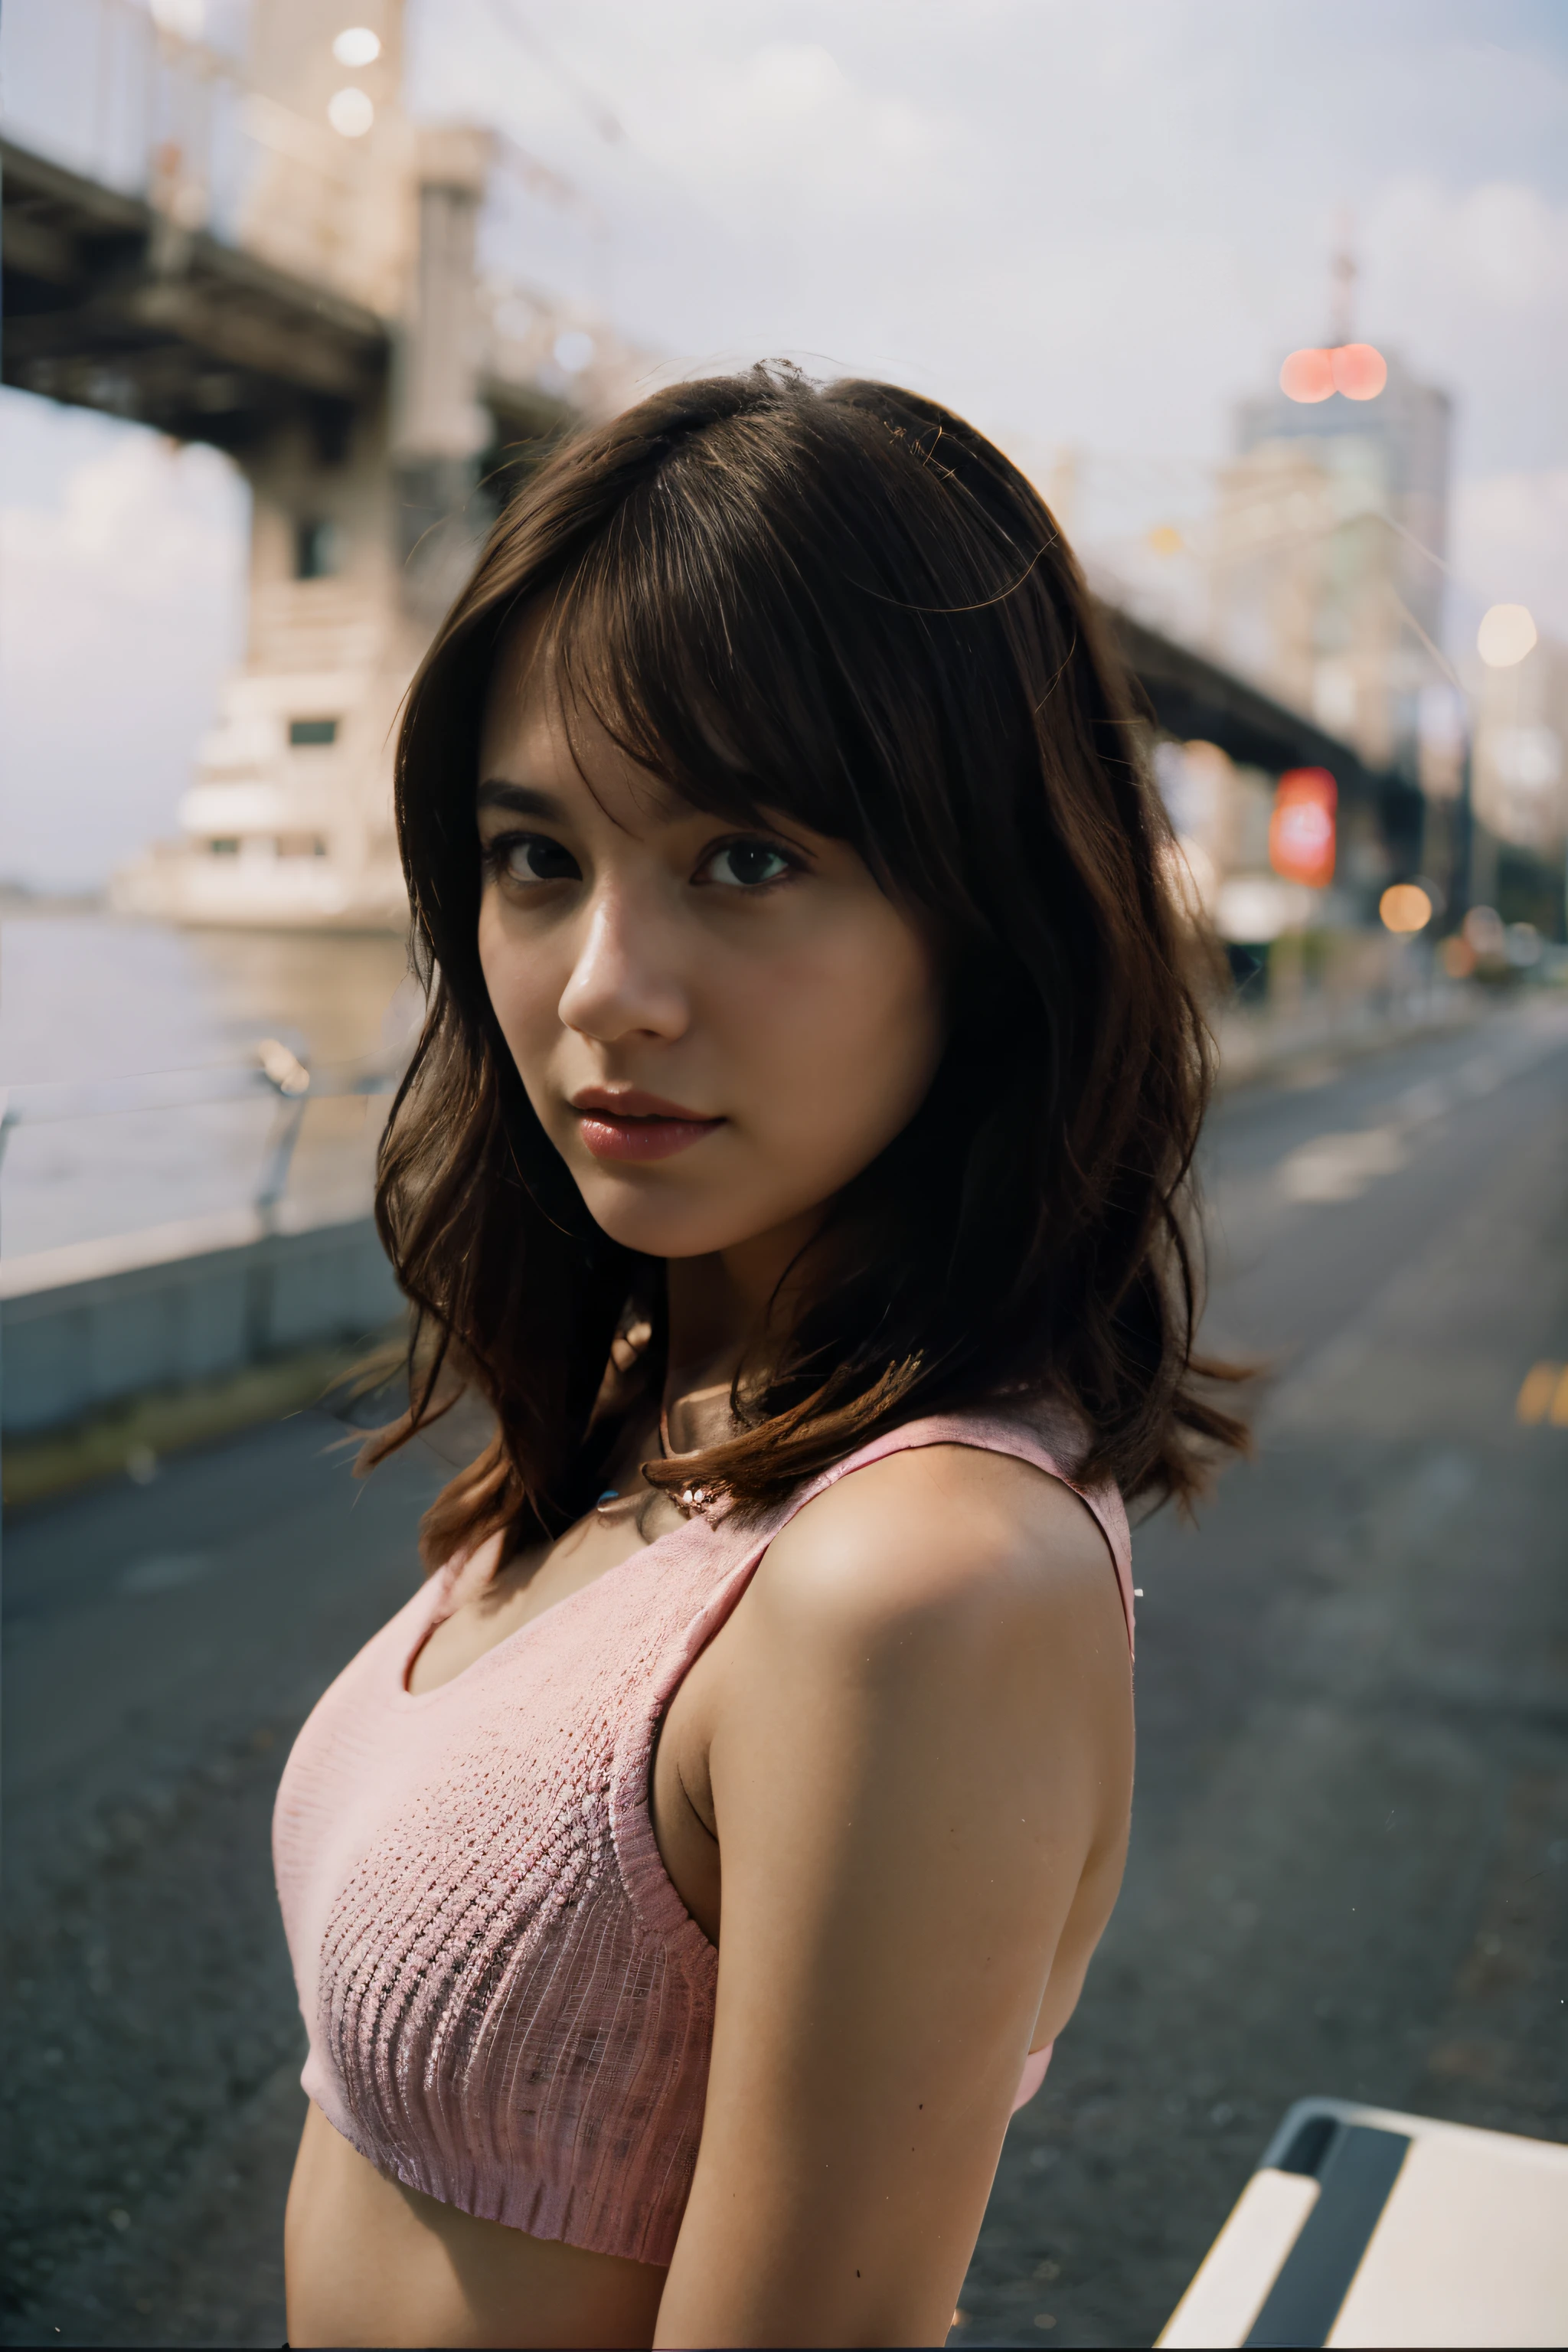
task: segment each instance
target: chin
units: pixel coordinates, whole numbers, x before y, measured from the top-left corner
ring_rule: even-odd
[[[598,1171],[589,1179],[578,1174],[579,1188],[592,1218],[611,1239],[626,1249],[651,1257],[675,1259],[708,1256],[753,1237],[781,1220],[765,1207],[752,1212],[732,1202],[682,1199],[642,1180],[608,1180]]]

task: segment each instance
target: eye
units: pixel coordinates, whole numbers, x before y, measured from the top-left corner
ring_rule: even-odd
[[[560,843],[545,835],[515,834],[500,836],[485,845],[485,864],[505,882],[534,884],[580,878],[580,869],[574,857]]]
[[[710,854],[695,878],[726,887],[754,890],[779,881],[797,870],[794,861],[773,845],[764,840],[748,838],[728,842]]]

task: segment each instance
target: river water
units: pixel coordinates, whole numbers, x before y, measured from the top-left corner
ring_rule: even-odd
[[[417,1006],[401,940],[386,936],[179,930],[91,910],[23,907],[0,908],[0,1087],[94,1080],[252,1063],[258,1038],[279,1037],[314,1069],[394,1053],[408,1032]],[[7,1257],[245,1206],[255,1196],[275,1115],[271,1104],[263,1098],[160,1111],[121,1112],[14,1128],[0,1169],[0,1244]],[[368,1204],[374,1144],[388,1105],[386,1097],[308,1106],[290,1176],[289,1196],[323,1212],[351,1213]]]

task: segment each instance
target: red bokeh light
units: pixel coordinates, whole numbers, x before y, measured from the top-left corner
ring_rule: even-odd
[[[1352,343],[1335,350],[1331,355],[1333,387],[1346,397],[1362,402],[1374,398],[1385,388],[1388,372],[1385,361],[1374,347],[1363,343]]]
[[[1304,404],[1317,403],[1330,397],[1335,388],[1333,365],[1331,353],[1325,350],[1306,348],[1292,352],[1284,362],[1279,377],[1280,388],[1290,400]]]
[[[1332,775],[1321,768],[1289,771],[1279,779],[1269,830],[1269,859],[1275,872],[1286,879],[1320,888],[1327,886],[1333,878],[1336,852],[1337,785]]]
[[[1303,404],[1320,403],[1336,391],[1353,401],[1375,399],[1387,383],[1387,363],[1373,346],[1353,342],[1333,350],[1306,347],[1292,352],[1284,362],[1279,377],[1280,389],[1293,401]]]

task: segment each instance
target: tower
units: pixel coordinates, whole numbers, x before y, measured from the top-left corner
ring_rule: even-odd
[[[1447,394],[1421,381],[1400,359],[1352,341],[1355,263],[1345,243],[1334,256],[1329,343],[1290,355],[1276,389],[1242,402],[1236,417],[1236,457],[1223,472],[1210,581],[1210,634],[1216,651],[1353,745],[1369,764],[1418,773],[1421,690],[1440,677],[1451,411]]]
[[[127,910],[190,922],[401,928],[408,915],[392,823],[391,762],[399,706],[437,619],[468,572],[493,508],[479,484],[493,457],[525,464],[579,416],[619,404],[628,388],[627,357],[603,326],[591,337],[543,296],[481,285],[476,240],[496,142],[474,124],[416,125],[401,104],[403,0],[254,0],[250,54],[232,106],[224,246],[205,258],[231,282],[230,309],[250,288],[289,313],[303,394],[226,440],[252,490],[247,640],[179,810],[183,839],[150,851],[115,877],[113,899]],[[357,354],[353,372],[312,369],[333,338]]]

